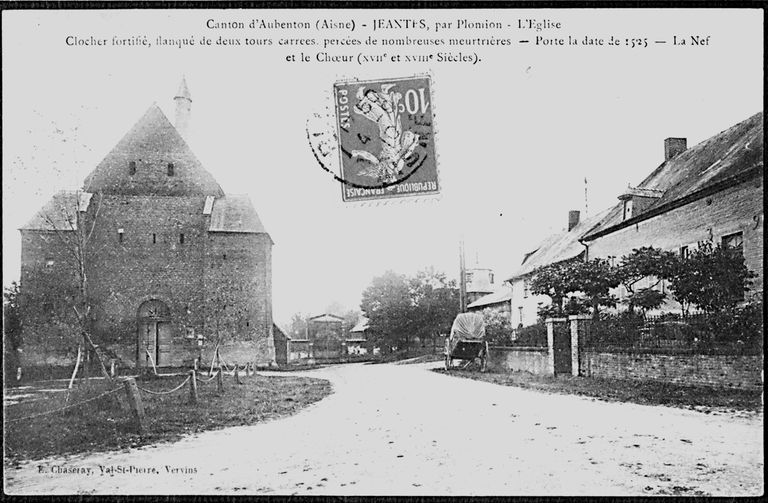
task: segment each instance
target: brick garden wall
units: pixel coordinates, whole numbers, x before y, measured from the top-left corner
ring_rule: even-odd
[[[761,372],[763,368],[763,356],[679,354],[630,353],[582,351],[580,355],[580,376],[593,377],[664,381],[686,385],[701,385],[717,387],[762,388]]]

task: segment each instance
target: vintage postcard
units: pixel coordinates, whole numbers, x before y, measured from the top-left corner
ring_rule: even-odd
[[[196,8],[154,8],[8,2],[2,4],[3,406],[3,491],[10,498],[40,495],[335,496],[761,496],[764,486],[764,111],[764,12],[761,7],[672,9],[488,8],[458,3],[448,8],[389,3],[379,8],[295,8],[214,3]]]

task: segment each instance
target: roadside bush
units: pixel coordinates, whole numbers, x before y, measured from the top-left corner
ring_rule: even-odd
[[[512,331],[510,317],[508,313],[493,309],[488,308],[483,310],[484,324],[485,322],[486,339],[489,344],[502,346],[510,344],[512,339]]]
[[[548,347],[546,325],[542,322],[539,323],[521,328],[517,330],[517,336],[513,343],[516,346],[539,347]]]

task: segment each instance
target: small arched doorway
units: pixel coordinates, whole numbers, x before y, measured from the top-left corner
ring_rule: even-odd
[[[141,304],[137,310],[138,333],[137,366],[152,366],[153,361],[156,366],[165,366],[170,364],[171,338],[170,310],[164,302],[156,299],[151,299]]]

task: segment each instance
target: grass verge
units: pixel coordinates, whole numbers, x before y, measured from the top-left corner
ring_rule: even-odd
[[[48,456],[122,449],[178,439],[182,435],[233,426],[247,425],[294,414],[303,408],[329,395],[333,389],[328,381],[314,378],[286,376],[241,376],[242,385],[235,384],[233,376],[224,376],[224,394],[217,394],[215,380],[206,384],[198,383],[198,404],[189,404],[189,389],[187,385],[171,395],[155,395],[140,391],[148,426],[147,434],[137,435],[129,413],[122,410],[119,402],[124,396],[122,390],[86,404],[53,414],[20,421],[13,420],[60,408],[67,403],[75,404],[109,390],[103,381],[77,387],[71,391],[68,403],[66,398],[67,392],[58,392],[40,401],[37,396],[15,405],[5,406],[5,460],[12,462],[43,458]],[[173,389],[186,379],[185,375],[136,381],[140,388],[158,391]]]
[[[626,380],[588,377],[559,376],[555,377],[534,375],[526,372],[494,373],[485,373],[457,370],[447,371],[441,368],[433,371],[454,376],[551,393],[580,395],[607,401],[618,401],[649,405],[661,405],[685,408],[703,409],[706,414],[713,408],[755,412],[763,410],[761,389],[715,388],[700,386],[690,386],[654,381]]]

